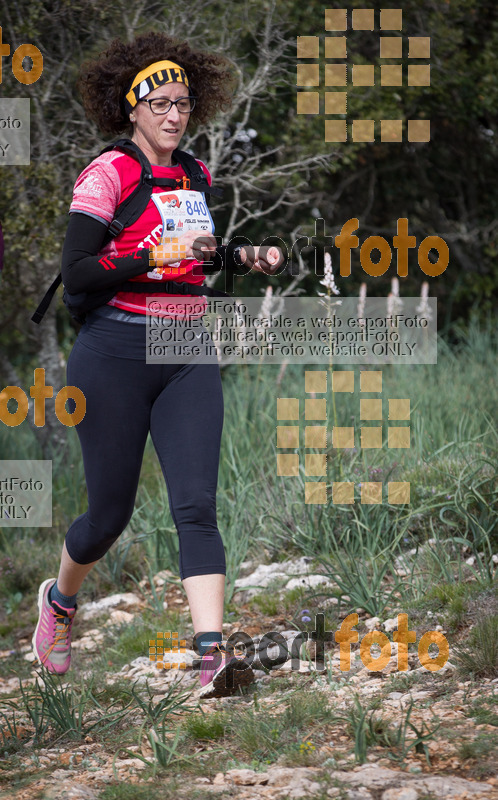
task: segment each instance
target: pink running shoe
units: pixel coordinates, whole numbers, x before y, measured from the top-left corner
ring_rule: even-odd
[[[199,696],[203,698],[221,697],[233,694],[239,686],[244,686],[254,682],[254,674],[250,665],[244,658],[244,653],[234,648],[233,655],[228,655],[224,644],[215,643],[202,657],[200,668],[200,681],[202,688]]]
[[[61,607],[55,600],[53,604],[48,601],[48,592],[57,579],[47,579],[40,586],[38,595],[39,619],[32,640],[33,650],[40,664],[52,673],[63,674],[69,669],[71,657],[71,630],[74,617],[77,609],[77,605],[72,609]]]

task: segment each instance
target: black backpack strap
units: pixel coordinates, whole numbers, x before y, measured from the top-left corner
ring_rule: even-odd
[[[141,167],[141,174],[137,185],[127,198],[116,208],[115,214],[104,239],[103,246],[116,236],[125,228],[133,224],[144,212],[152,193],[153,179],[152,168],[144,153],[131,140],[123,138],[104,148],[99,155],[111,151],[118,147],[134,157],[139,163]]]
[[[190,181],[190,186],[186,188],[214,195],[214,196],[223,197],[223,190],[209,185],[205,174],[195,158],[195,157],[188,153],[179,149],[173,150],[173,156],[177,162],[181,165]]]
[[[135,157],[139,161],[141,168],[141,175],[136,187],[124,201],[117,207],[114,218],[109,226],[103,241],[102,246],[107,244],[125,228],[129,226],[139,218],[146,208],[152,193],[152,169],[148,160],[141,150],[129,139],[120,139],[102,150],[100,155],[119,147]],[[60,272],[47,291],[31,318],[33,322],[39,324],[47,310],[59,285],[63,281]]]
[[[61,284],[62,280],[61,274],[59,273],[46,292],[42,300],[31,318],[32,321],[39,324],[47,310],[59,285]]]
[[[150,181],[152,186],[167,186],[173,188],[190,188],[195,191],[199,191],[221,197],[224,191],[220,188],[209,186],[206,176],[194,156],[180,149],[174,149],[172,156],[182,166],[190,183],[189,187],[178,185],[184,182],[182,178],[176,179],[154,178],[150,163],[143,152],[131,139],[121,138],[103,149],[100,154],[119,148],[134,156],[139,162],[145,175],[142,175],[142,180]]]
[[[170,188],[187,188],[221,197],[223,193],[221,189],[209,186],[206,176],[194,157],[190,154],[178,149],[173,151],[173,156],[182,167],[187,177],[178,179],[154,178],[150,163],[144,153],[131,139],[121,138],[102,149],[99,155],[119,148],[133,157],[138,161],[141,167],[141,174],[137,185],[127,198],[116,208],[115,216],[109,226],[102,245],[106,245],[124,229],[133,224],[142,214],[145,210],[151,197],[153,186],[162,186]],[[62,281],[60,273],[51,285],[31,318],[35,323],[39,324],[52,300],[57,288]],[[231,296],[225,293],[214,290],[209,287],[204,287],[204,291],[191,291],[181,290],[177,293],[205,294],[219,296]],[[126,291],[146,291],[135,288],[137,283],[130,282],[132,287]],[[191,284],[177,284],[177,286],[193,287]],[[115,291],[125,291],[121,287]]]
[[[104,245],[137,220],[145,210],[151,195],[153,186],[162,186],[174,189],[186,188],[222,197],[223,190],[209,186],[206,176],[193,156],[179,149],[173,150],[173,156],[186,172],[187,179],[154,178],[150,163],[140,148],[130,139],[122,138],[109,145],[102,150],[100,155],[118,148],[132,156],[138,161],[141,167],[141,174],[138,184],[126,199],[117,208],[104,240]]]

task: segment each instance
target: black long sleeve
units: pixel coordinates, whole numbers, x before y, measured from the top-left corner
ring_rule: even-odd
[[[124,256],[99,256],[107,230],[107,225],[86,214],[73,212],[70,216],[63,248],[61,270],[63,284],[69,293],[73,294],[96,291],[116,286],[124,281],[149,271],[149,248],[143,248]]]
[[[124,256],[99,256],[107,230],[106,224],[86,214],[73,212],[70,216],[63,248],[61,269],[62,281],[67,291],[72,294],[97,291],[115,286],[133,277],[144,275],[152,268],[149,262],[149,248],[142,248]],[[212,266],[195,265],[194,271],[201,270],[206,275],[227,268],[231,271],[242,274],[247,273],[247,268],[241,268],[234,262],[230,246],[219,245],[212,260]]]

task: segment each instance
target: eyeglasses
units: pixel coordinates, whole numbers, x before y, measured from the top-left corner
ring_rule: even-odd
[[[158,98],[150,100],[144,99],[138,102],[147,102],[153,114],[161,115],[169,112],[173,105],[175,105],[180,113],[189,113],[195,108],[196,97],[192,96],[181,97],[176,100],[171,100],[167,98]]]

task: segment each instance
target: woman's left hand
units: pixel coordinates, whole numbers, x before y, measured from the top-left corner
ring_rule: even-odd
[[[280,266],[284,260],[284,256],[282,250],[275,246],[253,246],[251,247],[242,247],[240,251],[240,257],[244,264],[257,271],[267,274],[273,274]]]

